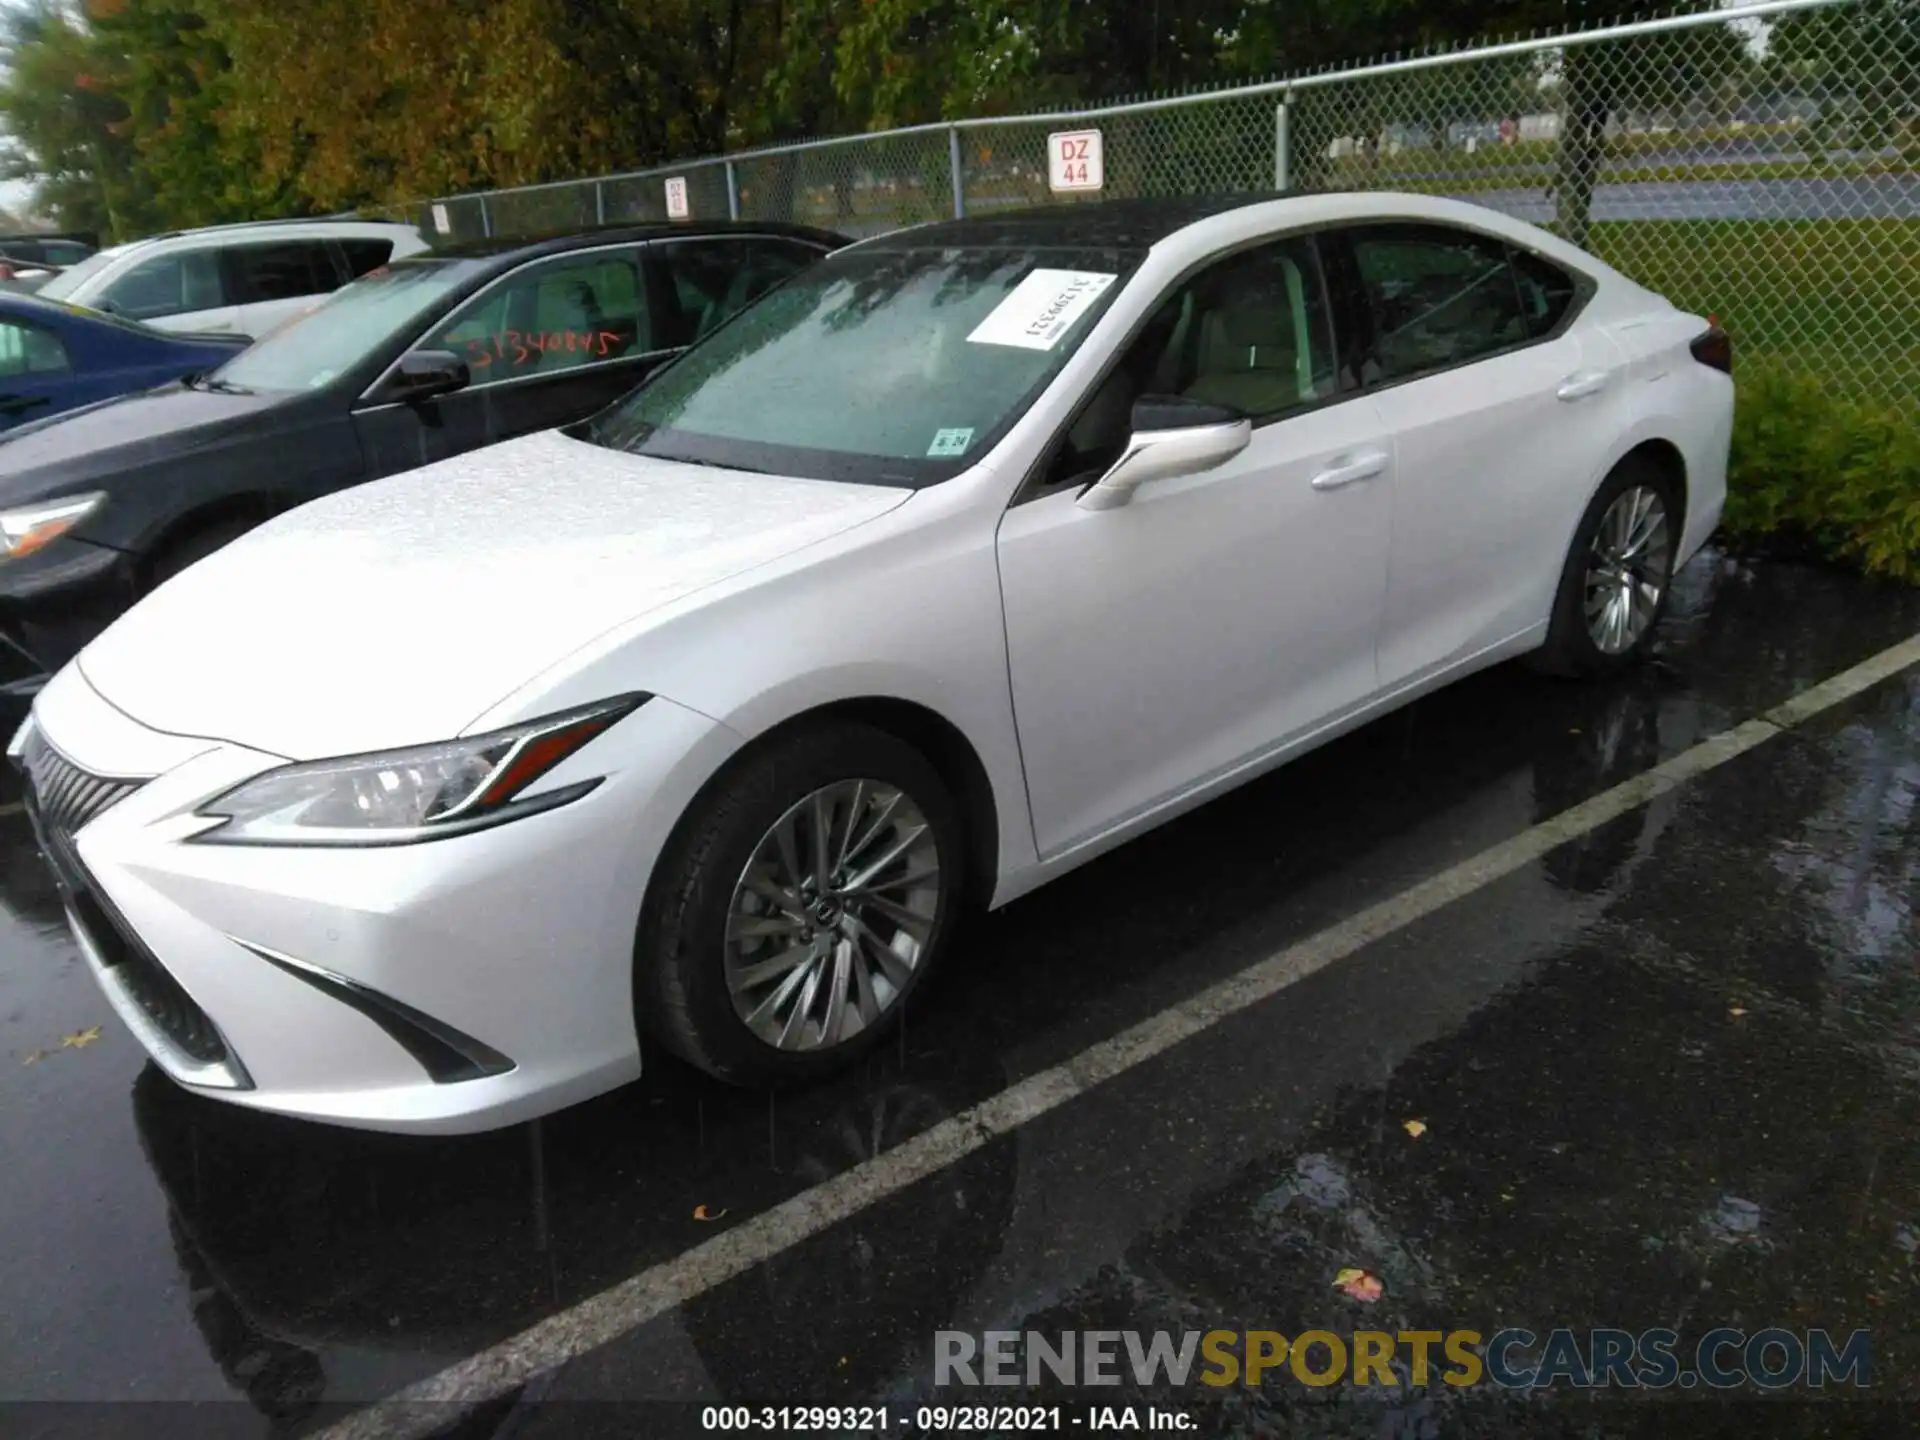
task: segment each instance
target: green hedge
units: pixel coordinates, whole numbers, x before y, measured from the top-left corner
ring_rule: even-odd
[[[1738,370],[1735,427],[1723,528],[1735,542],[1840,560],[1870,574],[1920,584],[1920,430],[1893,406],[1832,396],[1821,380],[1802,371],[1771,366]]]

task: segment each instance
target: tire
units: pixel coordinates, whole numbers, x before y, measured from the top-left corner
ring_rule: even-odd
[[[1666,609],[1684,517],[1683,494],[1671,474],[1647,457],[1629,455],[1607,475],[1581,518],[1563,567],[1545,643],[1529,660],[1533,668],[1545,674],[1585,678],[1617,673],[1645,658]],[[1610,538],[1618,534],[1616,503],[1637,495],[1652,495],[1662,509],[1662,522],[1656,535],[1648,531],[1645,557],[1625,565],[1604,560],[1595,550],[1605,525]],[[1622,598],[1610,602],[1611,583],[1591,584],[1598,569],[1607,567],[1632,574],[1633,585],[1621,584]],[[1617,634],[1607,628],[1618,604],[1632,605]],[[1644,603],[1645,585],[1654,584],[1658,592],[1649,604]],[[1589,608],[1596,604],[1603,608],[1590,622]],[[1623,507],[1624,519],[1632,518],[1629,499]]]
[[[155,588],[200,560],[222,548],[253,528],[257,522],[246,520],[226,520],[194,531],[170,543],[157,553],[149,567],[149,589]]]
[[[778,1086],[816,1079],[854,1062],[892,1031],[948,945],[967,886],[965,837],[959,812],[937,771],[918,751],[891,734],[862,724],[835,723],[779,735],[740,758],[695,800],[660,858],[642,913],[635,951],[635,1001],[641,1034],[729,1084]],[[816,894],[817,796],[827,815],[828,863],[850,848],[844,879],[869,881],[865,892]],[[873,863],[904,844],[906,853],[881,868]],[[883,815],[884,798],[894,791],[905,800]],[[773,831],[791,819],[785,850]],[[871,897],[876,890],[892,909],[883,914]],[[911,926],[894,918],[908,910]]]

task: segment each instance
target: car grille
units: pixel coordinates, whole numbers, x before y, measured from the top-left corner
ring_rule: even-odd
[[[41,847],[57,877],[72,921],[109,971],[162,1034],[188,1058],[203,1065],[229,1065],[234,1062],[215,1024],[148,950],[93,881],[77,851],[74,840],[85,827],[142,787],[145,781],[99,777],[84,770],[59,753],[34,729],[29,732],[21,755],[28,813]]]

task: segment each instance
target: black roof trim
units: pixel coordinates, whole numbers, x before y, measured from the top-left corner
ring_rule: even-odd
[[[862,249],[895,249],[947,246],[1041,245],[1133,249],[1149,247],[1193,223],[1240,208],[1290,197],[1276,192],[1201,196],[1177,196],[1108,200],[1086,203],[1066,203],[970,216],[912,227],[864,242]]]
[[[635,243],[678,238],[696,238],[735,235],[758,235],[797,239],[836,249],[851,243],[849,237],[813,227],[782,222],[728,221],[663,221],[596,226],[525,236],[501,237],[436,244],[418,258],[452,257],[457,258],[511,257],[518,260],[611,244]]]

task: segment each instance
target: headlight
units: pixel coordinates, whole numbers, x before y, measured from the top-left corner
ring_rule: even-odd
[[[568,803],[599,785],[599,777],[528,795],[529,786],[649,697],[631,695],[480,736],[415,748],[292,765],[264,773],[203,804],[195,814],[225,822],[191,837],[195,842],[245,845],[364,846],[413,843],[467,832]]]
[[[92,514],[106,500],[103,493],[89,493],[30,505],[0,512],[0,559],[20,558],[42,548]]]

